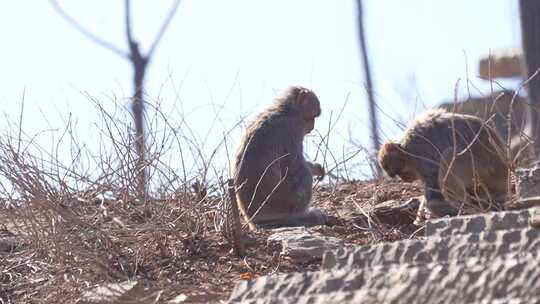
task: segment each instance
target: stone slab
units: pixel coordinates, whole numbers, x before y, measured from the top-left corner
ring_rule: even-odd
[[[333,237],[324,236],[319,233],[313,232],[303,227],[301,228],[284,228],[274,229],[272,234],[267,239],[268,245],[279,244],[282,249],[281,255],[289,257],[296,261],[303,261],[322,258],[324,252],[328,250],[335,250],[339,248],[344,248],[345,244],[343,240]]]
[[[425,237],[436,236],[442,237],[447,236],[451,236],[459,234],[478,233],[488,230],[522,229],[528,227],[528,221],[531,215],[535,212],[536,208],[514,211],[510,211],[496,212],[481,214],[462,216],[451,218],[444,218],[431,220],[426,222],[425,231]]]
[[[489,259],[512,252],[533,253],[540,252],[540,229],[528,228],[520,230],[497,230],[480,233],[466,234],[443,238],[433,237],[422,239],[414,239],[394,242],[380,243],[372,245],[360,246],[353,248],[345,248],[324,252],[321,269],[362,268],[395,264],[407,264],[442,263],[449,261],[459,261],[471,257]]]
[[[339,299],[342,303],[476,303],[518,298],[527,299],[540,296],[540,258],[532,253],[518,256],[503,256],[488,260],[476,258],[469,259],[463,263],[438,264],[434,263],[412,267],[401,265],[376,269],[343,269],[336,271],[324,271],[263,277],[253,281],[239,283],[231,295],[230,303],[332,303],[331,298]]]

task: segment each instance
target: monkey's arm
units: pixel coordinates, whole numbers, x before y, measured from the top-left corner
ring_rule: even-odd
[[[438,182],[438,178],[435,178],[431,176],[426,176],[425,178],[424,176],[425,188],[425,195],[426,199],[431,200],[444,200],[444,198],[441,192],[440,187]]]
[[[325,171],[324,167],[320,164],[307,161],[306,162],[307,164],[311,170],[313,176],[317,176],[319,180],[322,180],[326,174]]]

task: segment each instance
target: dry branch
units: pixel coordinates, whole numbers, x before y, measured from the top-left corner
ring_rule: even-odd
[[[243,243],[243,233],[242,228],[240,222],[240,217],[237,203],[234,183],[233,179],[229,179],[227,183],[228,193],[229,198],[225,204],[225,217],[224,234],[226,238],[231,244],[235,254],[238,256],[245,256],[245,247]]]

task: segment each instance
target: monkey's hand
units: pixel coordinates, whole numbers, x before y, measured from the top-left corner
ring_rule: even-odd
[[[311,162],[307,163],[310,165],[311,171],[313,175],[319,177],[316,179],[321,180],[324,178],[324,177],[326,173],[324,167],[321,165],[317,163],[309,163]]]

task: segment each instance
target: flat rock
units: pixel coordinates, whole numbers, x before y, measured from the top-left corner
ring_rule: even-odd
[[[515,170],[516,182],[516,192],[518,196],[518,201],[521,199],[525,199],[533,197],[540,197],[540,166],[537,165],[530,168],[520,168]]]
[[[369,267],[382,265],[399,264],[405,263],[414,264],[430,263],[434,262],[441,263],[448,261],[459,261],[469,257],[477,257],[489,259],[512,252],[533,253],[540,252],[540,229],[529,228],[518,230],[496,230],[472,234],[465,234],[448,237],[432,237],[425,239],[415,239],[392,242],[380,243],[372,245],[360,246],[353,248],[342,248],[333,251],[329,251],[324,254],[321,269],[335,269],[344,267],[348,269]]]
[[[323,253],[327,250],[333,250],[345,247],[344,241],[337,238],[324,236],[319,233],[309,231],[308,229],[301,227],[303,228],[287,228],[273,229],[274,233],[268,237],[267,242],[270,245],[277,244],[281,245],[282,250],[281,254],[289,257],[295,260],[306,260],[322,258]]]
[[[418,303],[414,297],[408,301],[404,298],[393,299],[392,303],[389,298],[381,296],[377,299],[378,291],[368,290],[357,290],[350,292],[337,292],[315,295],[309,295],[297,297],[276,298],[253,299],[241,301],[245,304],[279,304],[284,303],[307,304],[330,304],[353,303],[371,304],[394,303]],[[540,297],[516,298],[507,298],[505,297],[491,300],[483,300],[476,303],[483,304],[521,304],[540,303]],[[441,298],[439,303],[455,304],[452,298]],[[448,292],[449,295],[453,293]]]
[[[479,233],[488,230],[495,230],[518,229],[526,228],[529,226],[528,221],[531,215],[535,212],[535,208],[534,208],[515,211],[508,211],[479,214],[463,216],[451,218],[443,218],[430,220],[426,222],[425,231],[425,236],[438,236],[442,237],[460,234],[475,233]]]
[[[483,304],[525,304],[536,303],[540,303],[540,296],[534,296],[536,297],[522,298],[514,298],[496,299],[490,302],[484,301],[480,302]]]
[[[391,200],[378,204],[367,214],[362,217],[357,218],[357,220],[365,220],[365,226],[369,226],[369,222],[373,219],[380,223],[393,226],[402,225],[408,225],[413,223],[420,205],[421,197],[414,197],[406,201]]]
[[[132,281],[125,281],[118,283],[112,283],[100,286],[84,293],[81,298],[77,303],[81,304],[124,303],[138,304],[149,303],[156,303],[160,293],[158,289],[146,288],[142,282]]]
[[[84,293],[81,299],[80,303],[98,303],[108,301],[112,301],[116,300],[125,293],[133,288],[137,283],[136,281],[127,281],[119,283],[113,283],[105,285],[99,286],[91,290]]]
[[[540,290],[540,267],[537,266],[540,261],[539,256],[532,254],[517,256],[501,256],[490,260],[474,258],[469,259],[463,263],[438,264],[434,263],[412,267],[397,266],[369,269],[343,269],[336,271],[324,271],[263,277],[253,281],[242,282],[237,285],[230,298],[230,302],[255,303],[324,303],[321,299],[328,299],[337,294],[354,294],[352,298],[342,299],[341,303],[361,303],[365,300],[369,303],[453,303],[478,303],[483,301],[489,303],[498,299],[538,297]]]
[[[324,252],[321,271],[267,276],[251,281],[245,281],[238,283],[230,297],[231,303],[363,303],[537,303],[540,297],[540,229],[536,229],[536,218],[540,217],[540,207],[523,210],[499,212],[430,220],[426,224],[425,230],[426,236],[421,238],[347,248],[342,246]],[[313,237],[308,230],[276,235],[274,241],[283,243],[296,237]]]

